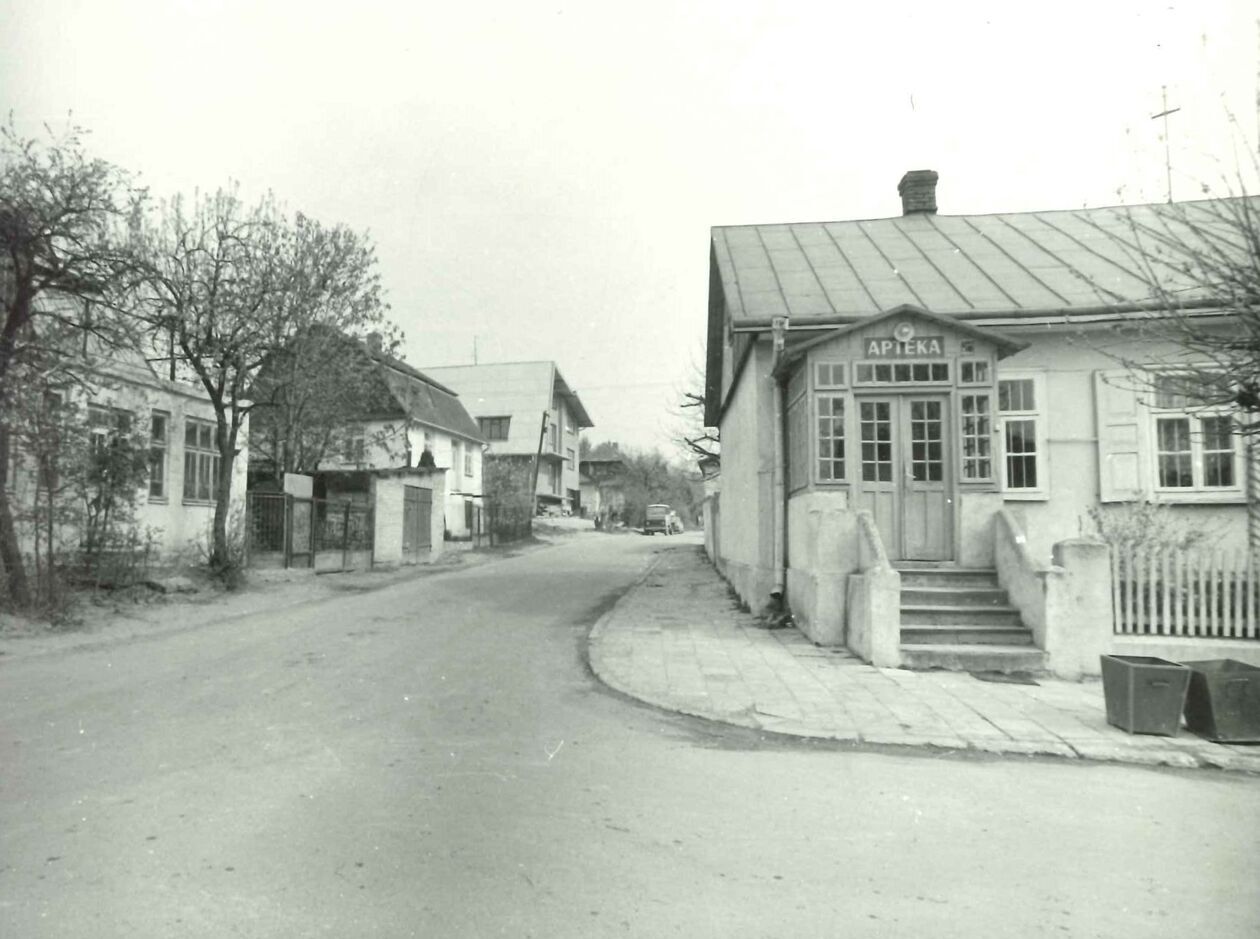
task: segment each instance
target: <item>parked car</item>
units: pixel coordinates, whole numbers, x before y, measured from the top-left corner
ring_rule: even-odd
[[[653,504],[646,507],[643,534],[650,535],[659,532],[667,535],[671,533],[669,521],[669,517],[672,513],[671,506],[663,504]]]

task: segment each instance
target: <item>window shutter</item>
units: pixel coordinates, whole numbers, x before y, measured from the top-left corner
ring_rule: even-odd
[[[1134,501],[1145,497],[1147,489],[1147,477],[1142,460],[1147,451],[1144,409],[1133,386],[1137,380],[1133,374],[1124,370],[1096,371],[1094,377],[1096,416],[1097,420],[1100,502]]]

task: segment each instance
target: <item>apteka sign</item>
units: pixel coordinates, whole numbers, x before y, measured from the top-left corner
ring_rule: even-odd
[[[912,338],[902,341],[892,338],[870,338],[865,341],[865,357],[870,358],[938,357],[944,356],[943,336],[926,336]]]

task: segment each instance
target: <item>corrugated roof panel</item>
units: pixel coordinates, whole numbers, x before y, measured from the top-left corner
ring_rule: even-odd
[[[796,251],[799,247],[788,226],[759,226],[756,230],[765,249],[770,252],[787,250]]]
[[[735,284],[756,298],[742,312],[730,301],[735,320],[782,312],[785,305],[797,316],[838,314],[870,315],[904,302],[951,313],[1104,307],[1107,303],[1149,299],[1151,290],[1132,253],[1142,250],[1171,287],[1197,287],[1159,262],[1160,255],[1184,255],[1185,246],[1205,241],[1228,250],[1239,250],[1236,215],[1241,208],[1260,213],[1260,199],[1187,203],[978,216],[915,215],[888,219],[753,226],[714,230],[715,251],[728,298]]]
[[[772,291],[745,292],[744,297],[745,310],[750,317],[760,318],[776,316],[789,315],[790,312],[782,295],[777,289]]]
[[[791,250],[773,250],[769,252],[769,258],[774,269],[780,273],[798,271],[809,271],[811,266],[807,257],[802,251],[794,246]]]

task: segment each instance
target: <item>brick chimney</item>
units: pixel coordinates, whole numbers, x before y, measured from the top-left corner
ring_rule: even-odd
[[[372,355],[377,356],[382,355],[382,336],[380,332],[372,331],[366,336],[366,344],[369,351]]]
[[[903,215],[922,213],[936,214],[937,209],[935,189],[939,177],[937,172],[932,170],[915,170],[906,172],[897,186],[902,201]]]

